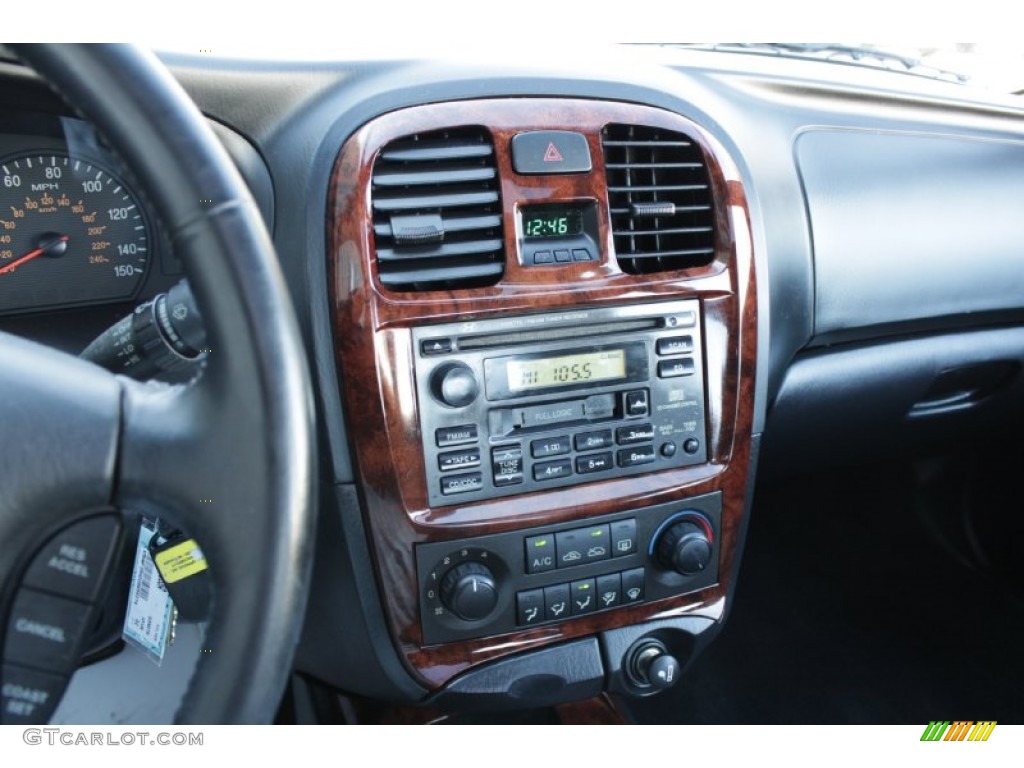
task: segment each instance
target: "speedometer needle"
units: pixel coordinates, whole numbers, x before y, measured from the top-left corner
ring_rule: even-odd
[[[48,234],[40,237],[39,242],[39,247],[25,254],[14,261],[0,268],[0,275],[12,271],[17,267],[41,255],[56,256],[64,255],[67,249],[67,244],[70,238],[66,235],[56,235]]]

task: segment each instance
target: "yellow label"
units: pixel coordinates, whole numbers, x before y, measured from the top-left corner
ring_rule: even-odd
[[[203,571],[207,569],[207,562],[196,541],[191,539],[155,555],[155,563],[165,582],[169,584],[176,582]]]

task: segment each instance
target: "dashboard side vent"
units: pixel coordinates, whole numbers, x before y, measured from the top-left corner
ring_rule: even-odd
[[[711,262],[715,254],[714,211],[708,170],[701,147],[684,134],[645,126],[610,124],[601,132],[607,176],[609,204],[615,247],[620,267],[626,273],[643,274],[702,266]]]
[[[416,134],[395,141],[383,147],[373,167],[371,198],[379,282],[393,291],[417,291],[471,288],[496,284],[504,272],[504,246],[498,174],[492,140],[488,131],[478,126]]]

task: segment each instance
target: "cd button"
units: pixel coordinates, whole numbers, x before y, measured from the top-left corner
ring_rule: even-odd
[[[481,490],[483,486],[482,474],[479,472],[449,476],[441,478],[441,490],[443,495],[451,495],[476,491]]]

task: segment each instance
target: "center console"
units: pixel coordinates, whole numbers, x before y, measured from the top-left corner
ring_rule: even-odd
[[[349,139],[338,158],[332,181],[329,256],[337,359],[365,526],[391,639],[416,681],[439,692],[474,672],[535,652],[601,636],[606,657],[616,646],[614,631],[633,627],[627,658],[604,659],[633,689],[643,689],[647,666],[673,643],[666,627],[714,627],[725,617],[748,500],[756,349],[756,291],[747,206],[738,173],[723,149],[700,127],[672,112],[635,105],[585,100],[499,99],[440,104],[397,111],[372,120]]]

